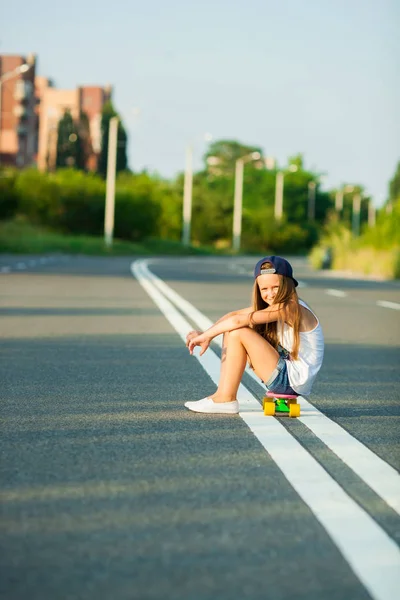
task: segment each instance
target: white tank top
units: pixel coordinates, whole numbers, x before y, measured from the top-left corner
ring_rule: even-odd
[[[289,381],[292,388],[300,395],[309,395],[315,378],[322,365],[324,353],[324,338],[321,326],[318,319],[305,302],[299,299],[299,304],[309,310],[317,320],[317,325],[313,330],[306,332],[299,332],[300,338],[300,343],[298,356],[297,360],[291,359],[286,361],[287,365]],[[286,323],[282,326],[278,321],[278,338],[282,347],[290,353],[293,348],[293,328]]]

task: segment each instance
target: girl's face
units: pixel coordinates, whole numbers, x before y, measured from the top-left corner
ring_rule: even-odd
[[[275,297],[276,296],[280,286],[280,280],[278,274],[263,274],[257,277],[257,283],[259,288],[261,296],[264,302],[268,303],[269,305],[273,304]]]

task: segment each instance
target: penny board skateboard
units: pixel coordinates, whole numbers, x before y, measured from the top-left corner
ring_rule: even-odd
[[[298,395],[292,395],[278,394],[271,392],[267,392],[263,399],[263,407],[264,415],[269,416],[288,416],[293,418],[300,416],[300,406],[297,402]]]

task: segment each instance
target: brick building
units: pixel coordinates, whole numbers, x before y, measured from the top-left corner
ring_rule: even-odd
[[[0,55],[0,164],[21,167],[28,166],[35,162],[37,150],[37,121],[35,93],[35,81],[36,59],[34,55],[25,56],[9,55]]]
[[[111,90],[109,86],[104,87],[96,86],[84,86],[71,90],[62,90],[52,87],[51,82],[44,78],[37,78],[37,91],[39,111],[39,146],[37,160],[39,170],[54,170],[56,163],[57,139],[58,123],[66,111],[70,112],[73,119],[77,122],[82,111],[87,115],[90,133],[90,152],[86,166],[88,170],[96,170],[100,151],[101,139],[101,115],[104,103],[111,98]]]
[[[36,58],[33,54],[27,57],[12,55],[0,55],[0,165],[10,165],[20,167],[35,165],[41,170],[54,170],[56,165],[57,137],[58,123],[68,109],[74,120],[78,121],[81,111],[85,113],[88,120],[90,135],[88,142],[89,150],[86,163],[87,170],[97,170],[101,141],[101,115],[104,103],[111,98],[111,86],[82,86],[72,90],[61,90],[54,87],[50,79],[36,75]],[[30,65],[24,67],[25,72],[19,72],[21,65]]]

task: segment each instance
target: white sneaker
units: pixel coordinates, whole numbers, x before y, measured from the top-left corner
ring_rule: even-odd
[[[210,397],[206,397],[202,399],[197,401],[189,401],[184,404],[185,407],[195,412],[205,413],[224,414],[237,414],[239,411],[239,404],[237,400],[228,402],[220,403],[216,403]]]

